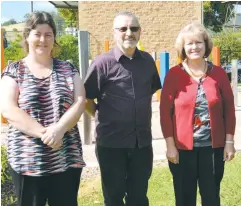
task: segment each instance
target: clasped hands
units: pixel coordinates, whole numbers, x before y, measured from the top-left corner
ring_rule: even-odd
[[[44,129],[41,133],[42,133],[41,138],[42,142],[50,147],[54,149],[58,149],[62,146],[63,142],[63,137],[65,133],[65,132],[58,124],[54,124],[45,128]]]

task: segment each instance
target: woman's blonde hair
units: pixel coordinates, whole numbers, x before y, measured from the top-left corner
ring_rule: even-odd
[[[205,50],[204,58],[207,58],[210,54],[212,50],[213,46],[213,44],[212,40],[204,26],[200,23],[196,21],[189,24],[182,28],[178,35],[176,39],[175,46],[176,50],[177,48],[178,56],[183,60],[185,60],[187,56],[186,55],[184,48],[184,39],[186,36],[191,34],[194,35],[202,36],[205,43]]]

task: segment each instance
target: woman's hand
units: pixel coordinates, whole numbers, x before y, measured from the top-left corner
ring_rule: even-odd
[[[63,142],[62,139],[64,135],[65,131],[57,124],[54,124],[50,126],[45,128],[44,132],[43,130],[43,135],[41,139],[42,140],[44,144],[46,144],[51,147],[55,149],[57,149],[62,146]]]
[[[224,161],[231,161],[234,157],[236,151],[233,143],[226,143],[224,149]]]
[[[174,145],[167,147],[167,149],[166,156],[169,161],[175,164],[178,164],[179,162],[179,154],[177,149],[175,145]]]
[[[171,162],[175,164],[178,164],[179,162],[179,153],[175,145],[175,142],[173,137],[167,137],[166,139],[165,137],[167,150],[166,155],[167,159]]]

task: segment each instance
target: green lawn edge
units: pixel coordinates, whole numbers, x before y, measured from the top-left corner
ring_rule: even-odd
[[[150,206],[174,206],[174,195],[172,183],[172,179],[168,166],[159,166],[153,169],[153,172],[149,184],[148,196],[150,202]],[[233,161],[225,163],[225,170],[223,180],[221,186],[221,206],[241,206],[241,153],[239,153]],[[82,206],[94,206],[103,205],[103,199],[101,191],[101,186],[100,177],[96,178],[82,181],[79,192],[79,198],[78,205]],[[198,193],[198,201],[197,206],[201,206],[200,201],[200,197]]]

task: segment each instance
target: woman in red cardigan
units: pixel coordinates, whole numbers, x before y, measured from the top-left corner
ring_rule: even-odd
[[[233,136],[234,136],[235,126],[236,121],[235,116],[234,98],[228,78],[224,70],[220,67],[214,65],[210,62],[206,61],[212,50],[213,44],[205,28],[201,24],[194,22],[184,27],[180,32],[176,40],[176,47],[178,54],[182,59],[182,63],[170,69],[165,78],[164,85],[162,91],[160,107],[161,125],[166,142],[167,148],[167,156],[169,163],[169,167],[173,177],[176,202],[176,206],[196,206],[197,183],[199,186],[202,202],[202,206],[220,206],[220,183],[222,179],[224,170],[224,162],[232,160],[235,152]]]

